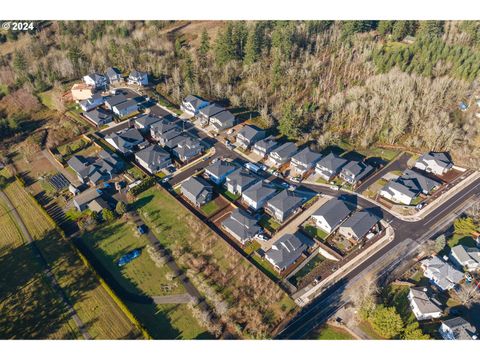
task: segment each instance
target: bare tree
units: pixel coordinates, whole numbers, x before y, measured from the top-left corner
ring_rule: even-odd
[[[480,284],[473,282],[475,283],[465,283],[461,284],[457,292],[457,295],[463,306],[470,307],[472,304],[480,302]]]

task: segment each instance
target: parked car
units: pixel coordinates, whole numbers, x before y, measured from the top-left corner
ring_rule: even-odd
[[[417,204],[415,208],[418,210],[420,210],[425,206],[425,202],[423,202],[418,204]]]
[[[340,189],[339,186],[335,185],[331,185],[330,188],[331,189],[335,191],[338,191]]]
[[[226,147],[230,150],[234,150],[235,148],[235,146],[233,144],[229,143],[225,145],[227,146]]]
[[[263,234],[258,234],[254,237],[257,239],[261,241],[268,241],[270,238],[267,236]]]
[[[298,187],[294,185],[290,185],[288,188],[289,191],[295,191],[297,188]]]
[[[233,127],[231,130],[230,128],[227,132],[227,135],[229,135],[233,134],[234,130]]]
[[[137,226],[137,232],[141,235],[146,234],[147,230],[148,230],[146,226],[147,225],[142,224],[142,225]]]

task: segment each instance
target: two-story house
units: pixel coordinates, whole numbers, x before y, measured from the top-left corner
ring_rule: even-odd
[[[261,210],[267,201],[275,195],[276,191],[275,189],[264,184],[263,181],[260,181],[251,186],[247,189],[243,191],[242,196],[242,200],[246,205],[249,208],[255,211]]]
[[[308,171],[313,168],[316,164],[321,158],[321,154],[314,152],[310,148],[306,147],[294,155],[291,160],[291,166],[295,173],[300,175],[304,175]]]
[[[164,150],[157,144],[153,144],[135,153],[135,158],[138,164],[147,170],[150,174],[154,174],[171,165],[171,161],[170,154]]]
[[[299,196],[298,196],[293,192],[287,190],[283,190],[272,198],[268,200],[265,206],[265,211],[272,216],[279,222],[283,222],[296,212],[301,206],[305,199]]]
[[[341,170],[347,163],[348,161],[331,152],[317,162],[315,169],[316,173],[322,178],[327,181],[329,181],[336,177]]]
[[[281,145],[273,150],[269,153],[268,158],[269,162],[271,162],[272,166],[277,167],[277,168],[290,161],[293,155],[297,154],[298,148],[293,142],[288,142]]]
[[[243,149],[247,149],[253,146],[257,142],[265,138],[266,134],[266,131],[252,125],[246,125],[237,133],[236,140],[236,144]]]

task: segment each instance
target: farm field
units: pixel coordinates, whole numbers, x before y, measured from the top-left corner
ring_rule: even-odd
[[[228,310],[222,314],[224,318],[229,317],[229,323],[237,324],[242,327],[241,336],[248,337],[262,337],[291,312],[294,307],[293,301],[264,275],[223,240],[179,203],[165,190],[154,187],[140,194],[133,205],[156,235],[162,244],[170,250],[179,265],[186,270],[187,274],[202,292],[210,294],[207,299],[214,303],[219,302],[228,304]],[[248,317],[243,316],[245,310],[252,314]],[[268,314],[268,318],[263,319],[264,314]]]
[[[67,311],[61,300],[44,277],[40,264],[31,247],[25,244],[22,236],[13,219],[6,210],[5,204],[0,199],[0,226],[3,232],[0,241],[0,280],[2,286],[0,294],[0,339],[38,339],[42,338],[55,339],[74,339],[79,337],[76,326],[68,316]],[[11,271],[14,267],[16,271]]]
[[[174,278],[166,265],[157,266],[150,256],[147,249],[148,241],[144,236],[139,236],[134,229],[133,224],[118,220],[82,237],[81,241],[91,252],[107,272],[109,277],[104,276],[108,282],[114,284],[112,287],[123,300],[132,312],[148,331],[153,338],[160,339],[191,339],[204,336],[208,334],[197,322],[185,304],[157,305],[151,303],[151,296],[183,294],[185,290],[181,282]],[[135,249],[140,249],[142,255],[120,268],[116,265],[119,258]]]
[[[53,221],[26,191],[17,180],[10,184],[5,190],[34,240],[36,245],[51,268],[56,279],[69,298],[79,316],[86,325],[89,333],[93,338],[104,339],[129,338],[137,338],[140,334],[135,325],[130,321],[103,287],[93,272],[86,266],[70,244],[66,242],[58,232]]]

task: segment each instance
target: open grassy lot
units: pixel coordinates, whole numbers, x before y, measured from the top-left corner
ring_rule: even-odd
[[[1,285],[0,298],[0,339],[74,339],[79,337],[75,324],[71,321],[61,300],[44,277],[40,264],[31,247],[25,244],[24,240],[13,219],[7,211],[4,203],[0,201],[0,227],[2,231],[0,238],[0,281]]]
[[[150,296],[157,296],[179,294],[185,293],[185,289],[177,279],[169,277],[170,271],[166,265],[157,266],[150,256],[147,250],[148,240],[143,236],[137,235],[132,224],[118,220],[84,236],[80,239],[92,252],[112,277],[106,281],[118,284],[114,288],[119,296],[124,300],[132,312],[147,329],[151,336],[158,339],[173,339],[177,338],[190,339],[200,337],[206,331],[199,325],[186,305],[156,305],[148,302]],[[141,255],[128,264],[120,268],[116,264],[120,257],[135,249],[141,249]]]
[[[354,340],[355,338],[347,331],[341,328],[329,325],[323,326],[312,334],[311,339],[318,340]]]
[[[139,212],[163,245],[169,248],[177,262],[187,273],[194,283],[204,294],[207,300],[235,331],[241,337],[268,337],[272,329],[295,307],[292,300],[255,267],[233,249],[221,238],[185,208],[165,190],[155,187],[140,194],[133,206],[137,208]],[[227,306],[216,306],[222,304]]]
[[[135,338],[139,336],[139,331],[121,310],[89,268],[84,264],[72,246],[60,236],[53,221],[43,211],[17,180],[8,186],[5,190],[35,241],[36,245],[52,269],[55,278],[67,295],[79,316],[87,326],[87,330],[93,338],[113,339],[120,338]]]

